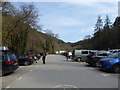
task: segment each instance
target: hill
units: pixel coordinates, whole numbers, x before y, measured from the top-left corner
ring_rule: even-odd
[[[76,49],[99,49],[97,50],[102,49],[107,49],[105,50],[110,49],[116,49],[114,48],[119,49],[120,47],[120,17],[116,17],[116,18],[113,24],[108,27],[105,27],[105,26],[100,30],[97,32],[93,34],[95,35],[91,38],[83,40],[81,40],[75,43],[67,43],[67,44]]]
[[[38,15],[34,7],[34,5],[30,4],[26,4],[21,6],[19,10],[13,6],[10,2],[6,2],[2,3],[2,5],[3,10],[0,13],[2,13],[2,45],[4,46],[8,46],[12,52],[16,53],[17,54],[25,54],[29,52],[29,50],[33,49],[35,54],[35,52],[37,52],[46,51],[50,53],[56,53],[54,52],[60,50],[64,50],[68,51],[72,49],[72,48],[63,41],[59,39],[54,36],[46,34],[41,32],[42,31],[41,27],[37,25],[38,18]]]

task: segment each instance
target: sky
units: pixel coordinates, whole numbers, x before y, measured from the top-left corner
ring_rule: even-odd
[[[98,15],[102,15],[101,16],[103,20],[103,23],[106,16],[107,14],[112,22],[114,22],[115,19],[118,15],[118,3],[114,2],[38,2],[40,3],[36,2],[38,3],[34,3],[35,5],[38,9],[40,14],[41,14],[40,19],[40,23],[43,27],[43,29],[47,29],[51,30],[55,33],[57,33],[59,34],[59,38],[65,41],[66,42],[76,42],[83,39],[87,35],[92,35],[94,32],[94,27],[97,20]]]
[[[42,27],[43,31],[44,30],[48,29],[53,31],[54,33],[59,34],[59,38],[66,42],[76,42],[82,40],[83,40],[86,35],[93,35],[94,31],[94,27],[97,20],[98,15],[100,15],[102,18],[104,23],[104,21],[107,14],[112,22],[114,22],[116,17],[118,16],[118,2],[97,2],[91,1],[89,2],[34,2],[34,4],[36,7],[40,15],[39,18],[39,23]]]

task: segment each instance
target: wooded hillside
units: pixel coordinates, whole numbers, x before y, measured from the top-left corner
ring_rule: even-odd
[[[35,53],[36,52],[46,51],[50,53],[54,53],[57,50],[71,50],[72,48],[66,44],[66,43],[51,35],[45,34],[41,32],[42,30],[42,28],[37,24],[38,20],[38,18],[39,14],[38,14],[36,9],[33,4],[27,4],[23,3],[18,10],[15,6],[8,2],[4,2],[3,4],[2,2],[2,13],[2,45],[4,46],[8,46],[12,52],[16,53],[17,54],[22,54],[29,53],[27,52],[31,49],[33,49]]]
[[[103,22],[100,16],[99,16],[95,25],[95,29],[94,32],[95,30],[93,37],[90,37],[85,39],[81,41],[79,41],[75,43],[69,43],[67,44],[77,49],[95,49],[99,50],[106,49],[104,50],[113,49],[120,49],[120,17],[117,17],[114,22],[115,23],[111,23],[111,22],[108,16],[106,15],[105,23],[103,26]]]

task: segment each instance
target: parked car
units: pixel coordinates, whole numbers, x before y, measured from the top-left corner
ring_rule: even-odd
[[[107,51],[111,52],[110,53],[120,52],[120,49],[112,49]]]
[[[115,52],[117,53],[112,53],[106,58],[100,59],[100,61],[98,63],[98,67],[105,70],[111,70],[115,72],[116,73],[120,73],[120,52]]]
[[[94,52],[96,50],[74,50],[72,53],[72,59],[76,61],[85,61],[86,57],[90,52]]]
[[[13,71],[19,68],[18,61],[14,53],[10,53],[9,50],[10,49],[6,46],[0,46],[0,60],[1,74],[3,75],[13,72],[15,72]]]
[[[87,63],[91,66],[96,66],[98,62],[101,58],[104,58],[108,56],[108,54],[104,52],[98,51],[96,52],[92,52],[86,56],[86,63]]]
[[[34,61],[33,57],[31,55],[27,55],[23,54],[24,55],[19,55],[18,57],[18,61],[19,65],[23,65],[27,66],[32,64]]]
[[[14,70],[18,69],[19,66],[18,61],[15,55],[15,54],[12,53],[0,52],[0,57],[2,57],[2,75],[8,74],[9,73],[14,72]]]

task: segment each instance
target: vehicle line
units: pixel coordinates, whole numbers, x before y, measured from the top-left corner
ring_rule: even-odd
[[[20,80],[24,77],[18,77],[20,78],[16,78],[19,80]]]
[[[32,69],[29,71],[34,71]]]
[[[71,85],[58,85],[53,88],[58,88],[64,86],[62,87],[67,87],[76,88],[78,87]]]
[[[56,88],[61,87],[63,85],[58,85],[53,88]]]
[[[103,73],[102,75],[106,77],[110,76],[110,74],[107,74]]]
[[[10,86],[7,86],[6,89],[10,88]]]
[[[76,86],[70,85],[64,85],[64,86],[74,88],[78,88]]]
[[[90,67],[90,69],[96,69],[91,67]]]

